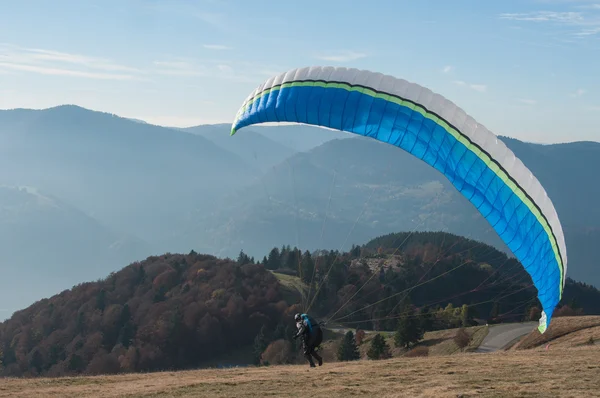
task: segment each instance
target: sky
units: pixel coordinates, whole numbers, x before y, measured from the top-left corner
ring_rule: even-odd
[[[504,0],[500,1],[460,0],[372,0],[368,1],[324,0],[285,1],[281,0],[84,0],[3,0],[0,15],[0,109],[27,108],[41,109],[64,104],[73,104],[161,125],[179,127],[215,123],[231,123],[239,106],[251,91],[270,76],[299,67],[317,65],[345,66],[382,72],[420,84],[449,98],[492,132],[532,142],[551,143],[584,140],[600,141],[600,133],[595,116],[600,115],[600,0]]]

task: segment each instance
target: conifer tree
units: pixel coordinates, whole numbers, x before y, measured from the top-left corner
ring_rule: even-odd
[[[376,334],[371,342],[371,345],[367,353],[368,358],[374,360],[384,359],[392,357],[391,356],[390,348],[382,335],[378,333]]]
[[[348,331],[345,336],[338,350],[337,356],[339,361],[349,361],[356,360],[360,359],[360,355],[355,339],[353,331]]]

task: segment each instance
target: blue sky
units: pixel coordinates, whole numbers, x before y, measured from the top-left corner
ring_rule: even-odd
[[[458,0],[373,0],[369,1],[307,0],[301,2],[278,0],[189,0],[57,0],[53,1],[3,0],[0,15],[0,110],[21,107],[40,109],[68,103],[163,125],[182,126],[232,121],[237,109],[248,93],[269,76],[300,66],[320,65],[351,66],[386,73],[422,84],[456,102],[493,132],[535,142],[600,141],[600,130],[594,117],[600,114],[600,0],[504,0],[500,1]]]

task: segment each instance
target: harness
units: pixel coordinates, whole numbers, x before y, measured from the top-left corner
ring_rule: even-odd
[[[305,322],[308,327],[310,333],[312,334],[312,325],[307,315],[308,314],[302,314],[301,317]]]

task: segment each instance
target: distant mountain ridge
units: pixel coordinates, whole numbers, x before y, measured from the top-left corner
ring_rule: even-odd
[[[129,236],[116,233],[79,210],[55,198],[29,187],[15,187],[1,186],[0,191],[0,266],[2,273],[0,280],[0,297],[3,309],[18,309],[30,304],[33,298],[38,299],[68,288],[84,280],[102,278],[106,273],[118,269],[118,264],[128,263],[145,255],[150,250],[147,243]],[[0,318],[10,316],[10,313],[0,313]]]
[[[19,109],[0,112],[0,184],[9,187],[30,186],[70,207],[74,213],[87,216],[86,227],[67,226],[52,208],[38,207],[41,220],[53,220],[51,228],[33,227],[28,218],[19,219],[14,208],[5,207],[5,216],[22,225],[0,224],[0,233],[9,236],[13,227],[20,231],[5,250],[3,270],[12,272],[13,281],[22,281],[37,268],[54,269],[79,266],[81,251],[73,242],[73,236],[93,242],[100,229],[111,232],[87,249],[89,258],[97,258],[100,265],[81,270],[83,281],[103,271],[121,268],[124,260],[165,252],[187,252],[191,249],[221,256],[236,256],[241,249],[256,257],[275,245],[295,244],[306,249],[347,249],[352,245],[388,233],[405,230],[437,230],[455,233],[506,249],[493,230],[474,208],[435,170],[397,148],[351,134],[302,125],[256,126],[230,135],[229,124],[178,129],[162,127],[71,105],[41,110]],[[547,145],[528,143],[500,136],[541,181],[556,206],[567,238],[570,278],[600,286],[600,272],[594,249],[600,239],[600,184],[596,174],[600,167],[600,143],[587,142]],[[24,252],[44,241],[39,237],[42,230],[56,252],[46,249],[47,260],[38,266],[35,260],[20,260]],[[104,257],[106,245],[128,254],[115,260]],[[23,297],[37,298],[34,287],[22,291]],[[0,295],[3,303],[11,300]]]
[[[439,172],[401,150],[366,138],[359,137],[341,140],[332,140],[308,152],[296,154],[264,175],[260,181],[243,188],[228,201],[221,201],[222,211],[200,216],[196,224],[217,225],[210,235],[227,247],[224,252],[231,253],[239,246],[256,256],[268,244],[299,240],[299,245],[312,249],[323,247],[340,248],[346,241],[346,246],[378,235],[400,230],[442,230],[484,241],[504,250],[508,250],[496,233],[474,208]],[[569,275],[577,280],[600,285],[600,269],[592,242],[600,242],[600,208],[596,204],[600,198],[600,180],[595,176],[600,167],[600,142],[545,145],[526,143],[517,140],[501,137],[542,183],[557,209],[565,234],[569,263]],[[262,234],[251,232],[259,224]]]

